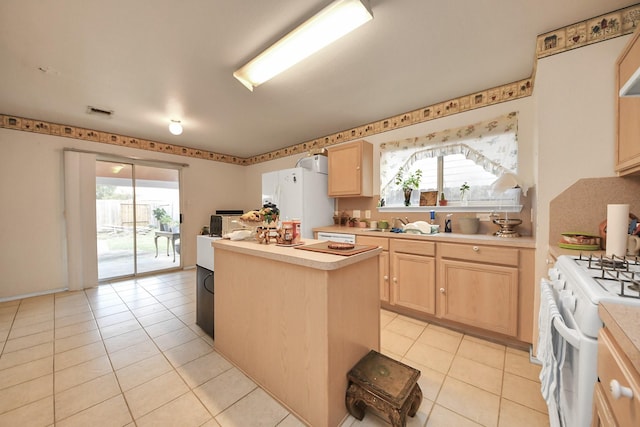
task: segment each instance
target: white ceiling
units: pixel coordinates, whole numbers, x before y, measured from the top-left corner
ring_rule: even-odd
[[[536,35],[634,4],[637,0],[370,0],[374,20],[251,92],[231,76],[232,72],[331,1],[327,0],[108,0],[0,0],[0,113],[121,134],[242,157],[248,157],[290,146],[457,97],[529,77],[533,69]],[[116,111],[109,119],[85,113],[88,105]],[[174,137],[167,131],[170,119],[182,120],[185,133]]]

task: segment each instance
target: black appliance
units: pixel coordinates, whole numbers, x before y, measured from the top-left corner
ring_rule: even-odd
[[[206,332],[210,336],[214,339],[214,272],[198,265],[197,268],[197,307],[196,324]]]
[[[223,216],[234,215],[241,215],[245,212],[242,210],[216,210],[215,215],[211,215],[210,220],[210,226],[209,228],[210,232],[210,236],[216,236],[221,237],[223,233]]]

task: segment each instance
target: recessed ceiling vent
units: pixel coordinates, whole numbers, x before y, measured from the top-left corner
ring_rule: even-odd
[[[109,118],[114,114],[114,110],[107,110],[107,109],[90,106],[88,106],[87,109],[87,114],[91,114],[98,115],[105,118]]]

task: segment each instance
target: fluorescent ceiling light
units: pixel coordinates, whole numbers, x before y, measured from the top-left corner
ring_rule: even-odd
[[[274,44],[234,73],[232,74],[251,91],[256,87],[265,82],[367,22],[373,18],[371,11],[363,2],[368,4],[368,0],[336,0]]]

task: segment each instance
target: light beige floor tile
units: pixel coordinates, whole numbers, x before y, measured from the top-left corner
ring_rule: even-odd
[[[182,321],[174,316],[173,318],[149,325],[145,329],[149,335],[153,338],[163,335],[172,331],[180,329],[186,325]]]
[[[197,427],[213,418],[206,409],[200,402],[193,393],[190,391],[144,416],[136,421],[138,427],[174,426],[189,427]]]
[[[458,336],[453,334],[443,332],[429,325],[418,338],[417,341],[452,353],[456,353],[462,339],[462,335]]]
[[[460,344],[457,355],[479,362],[498,369],[503,369],[504,365],[505,352],[504,347],[498,348],[482,344],[476,340],[469,340],[467,335],[465,336]]]
[[[131,300],[126,300],[126,303],[129,308],[129,309],[140,308],[152,305],[158,303],[157,299],[150,295],[147,296],[143,298],[138,298]]]
[[[120,350],[110,354],[109,356],[114,369],[117,370],[145,359],[160,353],[160,351],[155,345],[152,340],[149,339],[140,343]]]
[[[448,374],[449,376],[500,396],[502,387],[503,371],[489,366],[457,355],[454,359]]]
[[[189,303],[173,307],[169,310],[177,316],[185,315],[196,311],[196,304],[195,302],[191,302]]]
[[[128,347],[150,340],[150,338],[144,330],[145,329],[139,328],[104,340],[105,347],[109,353],[113,353]]]
[[[475,337],[471,335],[466,335],[465,334],[464,339],[468,341],[479,343],[486,346],[492,347],[498,350],[506,350],[506,346],[501,344],[495,343],[481,338]]]
[[[398,314],[397,318],[405,320],[420,326],[425,327],[429,325],[429,323],[409,316],[401,315],[403,314]]]
[[[162,312],[167,311],[166,307],[160,303],[156,301],[154,304],[142,307],[136,308],[132,308],[131,310],[137,318],[141,318],[148,315],[158,312]]]
[[[88,426],[95,427],[125,426],[133,421],[123,396],[119,394],[98,404],[90,407],[56,423],[56,427],[84,427]]]
[[[423,365],[403,358],[402,362],[414,368],[419,370],[421,374],[418,380],[418,383],[422,391],[424,398],[434,401],[436,398],[441,388],[445,378],[445,374],[434,370]]]
[[[0,358],[0,370],[26,363],[49,356],[53,356],[53,342],[47,342],[35,346],[12,352],[4,352]]]
[[[96,321],[100,329],[102,329],[114,325],[124,322],[134,320],[135,316],[129,311],[124,311],[119,313],[118,313],[96,319]]]
[[[397,355],[404,356],[411,346],[413,345],[414,341],[407,337],[391,331],[385,329],[381,331],[381,348],[390,352]]]
[[[54,385],[56,394],[63,391],[83,383],[105,375],[112,372],[112,368],[108,357],[105,355],[56,372]]]
[[[127,391],[144,383],[171,371],[173,369],[171,365],[162,354],[159,353],[155,355],[125,367],[116,371],[117,378],[123,391]]]
[[[507,372],[504,373],[503,390],[502,397],[512,401],[544,413],[547,413],[547,406],[541,394],[539,382],[530,380]]]
[[[172,348],[164,352],[165,355],[174,367],[181,366],[213,351],[210,345],[206,343],[200,338],[195,339],[176,347]]]
[[[60,328],[56,328],[55,333],[55,340],[83,333],[97,329],[97,325],[94,319],[89,321],[81,322],[64,327]]]
[[[136,420],[187,392],[189,388],[175,371],[174,370],[155,378],[124,393],[131,412],[135,420]]]
[[[168,300],[162,302],[162,304],[166,307],[170,309],[187,304],[192,303],[193,299],[190,297],[184,295],[180,295],[182,296],[178,297]]]
[[[101,341],[101,336],[97,328],[93,330],[89,331],[59,339],[56,339],[54,345],[55,353],[60,353],[76,348],[96,342]]]
[[[473,421],[486,426],[493,426],[497,425],[499,410],[500,397],[463,382],[447,376],[445,380],[440,393],[436,401],[437,404],[457,413]]]
[[[176,298],[184,296],[179,292],[175,290],[173,290],[173,291],[156,295],[154,295],[158,301],[162,303]]]
[[[420,364],[442,373],[447,373],[455,354],[422,343],[416,342],[412,346],[407,352],[405,356],[406,359]]]
[[[436,404],[433,408],[427,422],[426,427],[480,427],[481,425],[466,418],[448,409]],[[513,427],[517,426],[517,424],[513,426]]]
[[[54,312],[52,311],[44,313],[25,313],[19,311],[15,317],[13,324],[13,328],[25,328],[32,325],[44,323],[48,322],[53,323],[54,319]]]
[[[384,348],[381,348],[380,353],[393,359],[398,361],[402,361],[403,360],[403,356],[392,352]]]
[[[135,330],[142,328],[142,327],[137,320],[129,320],[102,328],[101,327],[101,332],[103,339],[106,339],[129,332]]]
[[[37,401],[49,396],[53,396],[53,375],[49,374],[6,388],[0,389],[0,414]]]
[[[120,390],[115,375],[111,373],[55,394],[55,413],[56,421],[62,420],[70,416],[111,398],[120,394]]]
[[[98,307],[92,307],[93,313],[96,319],[106,317],[120,313],[127,312],[129,309],[126,304],[125,304],[118,298],[117,300],[113,300],[113,304],[105,305]]]
[[[288,411],[272,398],[261,388],[257,388],[217,416],[216,420],[222,427],[231,426],[244,426],[248,427],[257,426],[275,426],[288,415]]]
[[[92,320],[94,319],[93,314],[89,309],[88,311],[75,314],[68,315],[63,317],[56,318],[55,323],[55,327],[56,329],[83,322]]]
[[[388,325],[391,321],[397,317],[397,314],[387,310],[382,309],[380,315],[380,328],[382,329]]]
[[[199,336],[189,328],[185,326],[183,328],[175,330],[163,335],[161,335],[153,339],[156,344],[161,350],[165,351],[173,347],[183,344],[192,340]]]
[[[292,414],[290,414],[285,417],[283,421],[278,424],[277,427],[305,427],[306,425],[295,416]]]
[[[176,369],[189,387],[194,388],[208,381],[233,367],[227,360],[214,351],[207,354],[185,364]]]
[[[99,341],[94,343],[72,349],[61,353],[55,354],[54,361],[55,370],[59,371],[84,362],[106,355],[106,351],[103,342]]]
[[[46,375],[53,373],[53,361],[51,357],[46,357],[41,359],[9,368],[0,370],[0,388],[5,388]]]
[[[52,342],[53,340],[54,334],[53,330],[49,330],[43,332],[19,338],[13,339],[9,339],[6,343],[4,350],[4,352],[12,352],[24,349],[45,343]]]
[[[513,426],[524,427],[546,427],[550,425],[549,417],[546,413],[542,413],[522,405],[516,403],[506,399],[502,399],[498,426],[501,427],[509,427]]]
[[[452,329],[437,325],[433,324],[429,324],[427,328],[434,330],[451,335],[458,337],[462,337],[465,335],[461,333]]]
[[[143,327],[147,327],[158,323],[176,318],[172,312],[165,308],[161,310],[157,310],[151,313],[142,316],[138,315],[137,317],[139,322],[141,323]]]
[[[53,319],[52,316],[50,320],[38,323],[31,324],[24,326],[17,326],[14,324],[8,336],[9,340],[22,337],[25,337],[29,335],[38,334],[43,332],[48,331],[53,329]]]
[[[232,368],[193,390],[196,395],[209,411],[212,415],[216,416],[237,401],[249,393],[258,386],[236,368]]]
[[[417,339],[424,330],[427,324],[418,324],[410,320],[403,316],[398,316],[389,323],[385,328],[387,330],[404,336],[413,340]]]
[[[507,372],[524,377],[531,380],[540,382],[539,377],[541,366],[534,364],[530,362],[528,353],[515,353],[507,351],[505,359],[505,372]]]
[[[14,410],[0,414],[0,426],[6,426],[35,427],[49,426],[53,426],[54,420],[54,398],[51,396],[20,407]]]

